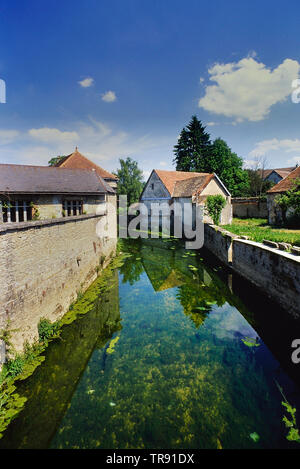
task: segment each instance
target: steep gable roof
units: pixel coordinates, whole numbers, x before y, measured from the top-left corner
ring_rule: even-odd
[[[5,164],[0,164],[0,193],[43,194],[67,193],[78,194],[101,194],[109,192],[114,193],[113,189],[94,171],[78,169],[70,169],[53,167]]]
[[[65,157],[54,166],[56,167],[74,169],[82,169],[91,170],[93,169],[103,178],[117,181],[117,177],[111,173],[105,170],[90,160],[80,153],[76,147],[75,151],[71,154]]]
[[[201,193],[207,185],[213,178],[215,174],[205,174],[204,174],[194,177],[175,182],[175,185],[172,196],[175,197],[189,197],[197,193]]]
[[[267,169],[262,171],[262,178],[265,179],[272,173],[275,172],[280,175],[283,179],[285,177],[296,168],[295,166],[293,167],[281,168]]]
[[[285,192],[289,190],[293,187],[294,181],[299,178],[300,178],[300,166],[298,167],[297,167],[291,172],[283,179],[269,190],[268,189],[267,193],[280,193]]]
[[[176,194],[180,194],[180,187],[186,194],[189,184],[180,186],[181,185],[177,186],[178,183],[182,181],[186,181],[191,179],[195,179],[200,176],[199,184],[203,184],[206,182],[208,183],[212,175],[208,173],[186,172],[178,171],[154,170],[165,186],[171,196],[175,196],[174,193],[175,187],[177,185]],[[196,181],[194,181],[193,185],[197,185]],[[180,197],[184,195],[176,195],[176,197]]]

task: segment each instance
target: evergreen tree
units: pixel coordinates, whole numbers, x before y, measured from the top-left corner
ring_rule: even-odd
[[[134,160],[129,157],[125,160],[123,159],[119,159],[120,169],[117,170],[116,175],[119,179],[117,187],[117,195],[127,195],[128,206],[138,201],[144,186],[143,179],[143,175],[142,171],[138,167],[138,163]]]
[[[187,126],[187,127],[182,130],[177,143],[174,148],[175,157],[173,161],[176,165],[176,170],[181,171],[188,171],[205,172],[205,160],[211,145],[209,133],[205,132],[205,126],[203,126],[201,122],[196,116],[192,116],[191,120]]]

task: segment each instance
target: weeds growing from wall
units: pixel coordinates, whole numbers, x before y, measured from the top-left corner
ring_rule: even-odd
[[[18,394],[16,385],[17,381],[27,379],[34,371],[45,359],[43,353],[46,349],[51,341],[59,337],[60,333],[62,327],[73,322],[78,317],[87,313],[92,310],[95,301],[101,294],[110,289],[110,281],[114,271],[122,265],[128,254],[122,254],[118,248],[119,255],[115,257],[85,293],[79,292],[76,302],[71,304],[68,312],[58,321],[51,323],[47,318],[41,318],[38,327],[39,338],[33,345],[25,344],[23,353],[14,353],[4,365],[0,373],[0,439],[4,431],[13,419],[17,416],[24,406],[26,402],[26,398],[22,397]],[[11,330],[5,330],[0,335],[10,349],[11,355],[13,349],[10,344]]]

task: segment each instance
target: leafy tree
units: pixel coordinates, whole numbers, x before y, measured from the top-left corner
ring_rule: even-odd
[[[248,173],[243,168],[243,160],[237,154],[232,151],[225,141],[218,137],[213,143],[210,151],[207,156],[206,161],[205,172],[216,173],[227,188],[233,197],[246,195],[249,188],[249,184]]]
[[[264,181],[260,170],[250,169],[246,169],[246,171],[248,175],[249,184],[248,189],[245,194],[246,196],[255,197],[260,197],[265,196],[266,192],[272,187],[276,184],[272,181]]]
[[[181,132],[177,143],[174,147],[174,154],[175,156],[173,162],[176,163],[176,170],[181,171],[188,171],[205,172],[205,160],[211,144],[209,134],[205,131],[205,127],[198,118],[194,115],[188,125]]]
[[[61,160],[65,158],[65,155],[59,155],[57,156],[52,158],[48,161],[48,165],[51,166],[57,166],[55,165],[61,161]]]
[[[115,173],[119,180],[117,188],[117,195],[127,195],[128,206],[138,201],[144,186],[143,179],[143,175],[142,171],[138,167],[138,163],[134,160],[129,157],[125,160],[123,159],[119,159],[120,167]]]
[[[216,195],[209,195],[206,200],[205,206],[206,212],[212,219],[215,225],[219,225],[222,209],[225,207],[226,203],[226,199],[220,194]]]

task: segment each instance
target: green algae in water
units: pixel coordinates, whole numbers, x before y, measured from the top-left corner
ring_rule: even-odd
[[[112,339],[106,352],[109,354],[110,354],[114,353],[116,344],[118,341],[120,337],[118,336],[117,336],[113,339]]]
[[[260,440],[260,436],[255,432],[254,432],[249,435],[252,440],[256,443]]]
[[[280,420],[281,404],[273,378],[278,371],[278,363],[262,342],[257,355],[240,341],[256,334],[247,319],[252,317],[245,307],[240,314],[241,302],[211,268],[196,258],[197,275],[190,271],[188,259],[182,258],[183,249],[168,250],[169,243],[161,243],[165,248],[154,247],[146,240],[124,243],[129,253],[136,255],[127,259],[119,269],[119,275],[115,284],[96,299],[92,308],[62,331],[62,341],[52,343],[47,352],[46,359],[32,378],[25,382],[22,395],[28,398],[23,412],[12,424],[0,442],[0,447],[105,448],[183,448],[249,448],[276,447],[283,428]],[[249,435],[260,435],[256,443]],[[106,352],[111,345],[114,350],[111,354]],[[30,420],[30,433],[26,432]],[[114,343],[117,336],[123,339]],[[137,255],[141,260],[134,260]]]
[[[13,419],[15,419],[24,407],[27,400],[27,396],[20,396],[17,391],[17,387],[13,384],[28,379],[43,362],[45,358],[44,354],[47,349],[48,343],[56,339],[60,336],[62,326],[70,324],[76,320],[79,315],[83,315],[87,313],[94,307],[95,302],[99,297],[99,293],[103,294],[111,289],[110,281],[116,268],[120,267],[129,254],[127,253],[114,258],[106,269],[103,270],[98,278],[86,292],[75,304],[71,305],[69,312],[65,314],[63,318],[55,323],[50,323],[48,320],[42,319],[39,325],[39,330],[40,342],[29,346],[25,344],[24,353],[20,358],[22,359],[22,367],[16,376],[10,376],[8,373],[8,366],[4,365],[1,375],[0,386],[0,440],[4,432]],[[95,391],[89,391],[90,394]]]
[[[250,337],[244,337],[246,338],[242,338],[241,340],[246,346],[251,348],[252,347],[258,347],[261,345],[256,341],[257,340]]]

